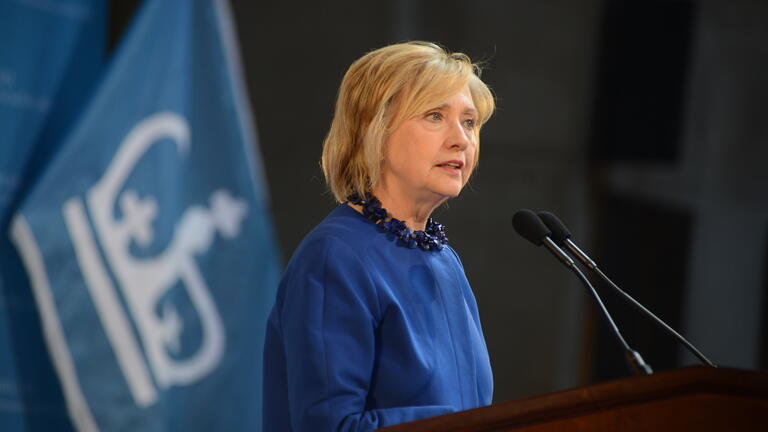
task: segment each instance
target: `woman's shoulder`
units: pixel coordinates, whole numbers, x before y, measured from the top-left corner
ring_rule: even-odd
[[[376,233],[376,226],[350,207],[343,205],[336,208],[312,230],[307,234],[294,252],[284,271],[278,292],[277,306],[282,305],[284,296],[312,297],[313,293],[329,290],[333,292],[342,292],[346,290],[353,290],[359,294],[364,292],[372,298],[371,304],[376,304],[375,289],[370,277],[370,263],[365,254],[365,237],[370,235],[369,229]]]
[[[457,252],[449,245],[445,245],[444,249],[446,253],[445,254],[448,258],[451,261],[460,268],[463,273],[464,269],[463,264]]]
[[[325,259],[327,255],[337,255],[341,253],[361,256],[369,239],[376,234],[376,227],[355,210],[345,204],[341,204],[335,208],[316,226],[305,236],[296,249],[289,262],[289,266],[297,261]]]

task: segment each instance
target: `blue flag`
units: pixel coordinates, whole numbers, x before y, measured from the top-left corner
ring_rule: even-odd
[[[43,165],[30,166],[31,161],[44,162],[45,157],[56,150],[56,146],[74,120],[102,70],[104,54],[106,10],[105,0],[75,0],[64,2],[0,1],[0,107],[0,221],[6,221],[9,208],[19,193],[19,188],[29,183],[24,180]]]
[[[16,254],[7,237],[7,223],[13,209],[50,157],[56,153],[61,140],[81,111],[104,65],[106,0],[73,0],[65,2],[18,1],[0,1],[0,123],[0,431],[38,430],[67,430],[69,422],[41,335],[38,317],[26,277]]]
[[[260,430],[261,355],[266,317],[274,297],[279,271],[261,164],[254,151],[255,143],[227,4],[221,0],[149,0],[143,5],[86,111],[23,202],[11,223],[12,237],[31,282],[46,341],[73,423],[77,430]]]

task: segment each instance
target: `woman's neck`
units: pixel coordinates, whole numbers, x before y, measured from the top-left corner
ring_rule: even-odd
[[[386,209],[390,217],[393,217],[402,221],[413,230],[424,230],[427,222],[432,213],[445,199],[425,200],[418,200],[406,193],[381,186],[377,186],[373,192],[374,196],[381,202],[381,206]]]

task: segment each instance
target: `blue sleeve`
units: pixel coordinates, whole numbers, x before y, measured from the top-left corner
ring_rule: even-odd
[[[376,327],[381,314],[376,289],[365,266],[350,248],[339,241],[331,239],[322,239],[308,245],[287,275],[280,319],[284,344],[291,423],[293,431],[372,431],[381,427],[448,413],[455,410],[446,406],[421,406],[366,409],[366,401],[376,358]]]

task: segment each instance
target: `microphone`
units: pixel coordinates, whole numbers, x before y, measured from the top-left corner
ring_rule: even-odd
[[[539,218],[551,233],[552,240],[558,245],[565,247],[587,267],[596,273],[616,292],[627,302],[645,315],[651,318],[652,321],[663,329],[689,350],[693,354],[703,363],[712,367],[717,367],[686,339],[663,321],[628,294],[622,290],[608,277],[600,270],[595,262],[571,240],[571,233],[557,216],[549,212],[543,211],[538,213]]]
[[[553,234],[550,230],[532,210],[522,209],[515,213],[512,219],[513,227],[518,234],[537,246],[545,245],[566,267],[573,271],[588,290],[614,335],[624,350],[626,359],[632,371],[636,374],[652,374],[652,369],[644,361],[639,353],[630,347],[622,335],[600,297],[590,282],[574,263],[572,259],[555,244],[549,236]]]
[[[551,232],[539,219],[533,211],[526,209],[521,209],[514,214],[512,220],[512,225],[517,233],[532,243],[537,246],[545,245],[549,251],[567,267],[574,267],[574,261],[555,244],[550,238]]]

